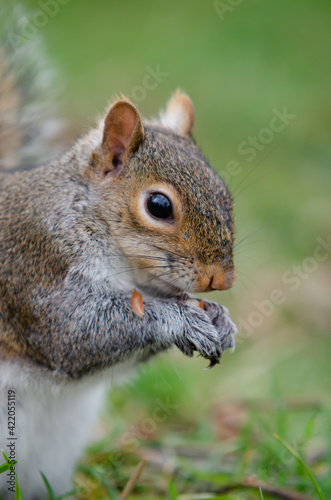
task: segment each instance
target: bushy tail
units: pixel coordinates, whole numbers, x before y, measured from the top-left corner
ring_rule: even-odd
[[[13,7],[12,2],[6,2],[7,6],[0,6],[0,151],[0,172],[22,168],[29,168],[46,161],[58,153],[55,143],[62,127],[62,122],[56,118],[55,105],[54,74],[47,66],[40,40],[36,35],[27,41],[21,37],[22,23],[26,22],[26,17],[23,9],[19,6]],[[15,43],[18,39],[22,43]]]

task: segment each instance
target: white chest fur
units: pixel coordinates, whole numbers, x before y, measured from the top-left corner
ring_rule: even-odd
[[[44,498],[45,490],[39,470],[44,473],[57,496],[70,489],[70,481],[73,469],[89,440],[93,438],[98,413],[102,406],[107,388],[114,382],[120,382],[125,379],[135,366],[135,362],[131,361],[106,370],[101,375],[87,377],[81,381],[62,382],[55,384],[47,378],[30,374],[25,368],[18,364],[5,361],[0,364],[0,448],[9,451],[10,441],[14,443],[15,458],[18,462],[17,467],[18,478],[25,500]],[[8,431],[8,390],[15,390],[15,440],[11,439]],[[0,491],[3,498],[13,498],[13,493],[8,492],[7,474],[0,474]]]

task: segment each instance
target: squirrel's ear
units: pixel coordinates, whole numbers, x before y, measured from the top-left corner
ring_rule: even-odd
[[[117,168],[122,165],[126,158],[137,149],[144,138],[144,130],[141,118],[138,111],[132,103],[124,99],[118,101],[114,104],[110,108],[105,119],[102,146],[103,152],[108,156],[109,160],[112,164],[113,168]]]
[[[176,133],[183,136],[188,136],[192,134],[194,122],[194,109],[193,104],[189,96],[184,93],[179,88],[171,97],[167,105],[166,111],[160,113],[160,121],[163,126],[172,130]]]

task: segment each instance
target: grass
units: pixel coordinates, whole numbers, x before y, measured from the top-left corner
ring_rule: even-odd
[[[14,494],[13,496],[14,500],[21,500],[23,499],[22,492],[17,479],[17,475],[15,470],[15,466],[17,463],[17,461],[9,458],[8,454],[3,450],[1,450],[3,457],[5,461],[4,463],[0,465],[0,474],[6,473],[9,478],[9,481],[12,481],[14,476]],[[10,470],[10,474],[11,472],[10,478],[8,475]],[[13,484],[9,484],[11,485],[9,486],[13,488]]]
[[[276,499],[290,492],[296,498],[331,498],[330,367],[330,258],[317,262],[313,271],[309,267],[320,237],[325,241],[330,231],[330,110],[329,87],[331,72],[329,61],[331,5],[326,0],[301,0],[270,2],[244,1],[220,19],[211,1],[126,2],[82,0],[65,4],[39,33],[44,36],[48,52],[59,67],[64,89],[65,112],[73,126],[72,137],[82,131],[81,124],[90,125],[96,112],[102,111],[108,99],[119,92],[131,95],[136,86],[141,86],[148,68],[159,68],[169,74],[137,104],[146,116],[154,115],[178,85],[192,96],[196,110],[195,133],[198,143],[219,172],[225,172],[230,161],[236,161],[241,173],[230,176],[229,183],[235,199],[238,241],[251,234],[238,248],[236,258],[239,280],[233,291],[210,296],[228,306],[237,323],[258,317],[261,308],[270,312],[263,314],[260,324],[244,335],[240,332],[235,354],[226,353],[220,366],[205,373],[203,359],[187,359],[177,352],[161,356],[142,368],[136,378],[126,385],[113,388],[98,431],[101,437],[88,450],[78,467],[74,483],[83,490],[76,494],[77,499],[117,499],[141,458],[146,456],[147,464],[130,498],[205,499]],[[282,111],[285,106],[296,117],[250,162],[238,150],[238,146],[268,127],[275,108]],[[159,402],[174,406],[163,421],[152,420]],[[270,298],[275,289],[282,291],[283,301],[270,307]],[[300,266],[302,276],[293,287],[293,276],[299,278],[294,266]],[[40,8],[37,1],[25,0],[29,8]],[[276,433],[287,443],[286,447],[272,436]]]
[[[282,443],[285,448],[290,452],[292,456],[296,458],[302,467],[309,477],[313,485],[320,500],[325,500],[325,496],[320,486],[319,485],[315,476],[310,468],[295,449],[283,440],[276,434],[274,436],[278,441]]]
[[[281,498],[268,492],[296,492],[313,499],[317,497],[314,491],[314,483],[307,477],[305,467],[274,438],[273,433],[278,433],[300,454],[318,479],[321,488],[327,499],[330,492],[330,411],[322,405],[320,399],[312,396],[286,396],[270,375],[268,393],[253,401],[250,397],[233,398],[217,397],[218,388],[215,383],[208,392],[208,382],[204,381],[205,386],[196,389],[194,368],[202,378],[201,364],[198,359],[191,370],[187,362],[181,363],[178,355],[177,365],[182,364],[177,375],[178,395],[170,390],[168,384],[172,384],[173,369],[166,357],[144,368],[139,378],[126,387],[114,389],[111,394],[109,412],[105,412],[103,422],[106,438],[91,447],[77,472],[77,484],[88,489],[78,498],[106,498],[107,493],[112,499],[123,489],[133,470],[143,456],[148,460],[135,492],[135,498],[174,498],[174,491],[178,492],[179,498],[196,498],[219,498],[222,492],[224,498],[259,498],[259,484],[266,498]],[[171,398],[170,403],[178,407],[165,422],[151,424],[153,410],[164,395]],[[222,374],[220,370],[218,384],[222,386]],[[184,388],[188,389],[184,396],[179,394]]]

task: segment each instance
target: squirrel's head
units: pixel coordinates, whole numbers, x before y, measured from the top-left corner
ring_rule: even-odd
[[[226,290],[233,286],[236,276],[233,260],[233,249],[234,233],[232,200],[226,186],[213,170],[194,142],[191,135],[194,121],[194,112],[192,103],[188,96],[178,91],[172,97],[158,122],[142,122],[138,110],[127,99],[121,99],[112,105],[105,119],[102,144],[92,152],[89,172],[93,179],[93,184],[101,194],[98,210],[108,227],[109,238],[125,257],[137,286],[148,292],[163,295],[177,295],[184,292],[204,292],[214,290]]]

